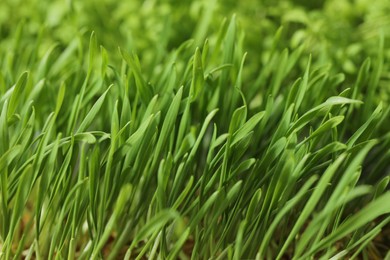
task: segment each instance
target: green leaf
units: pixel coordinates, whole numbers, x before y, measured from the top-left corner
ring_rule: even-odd
[[[306,254],[308,254],[324,247],[325,246],[338,240],[369,222],[382,215],[390,213],[390,207],[388,203],[390,196],[390,192],[386,192],[386,193],[370,203],[361,210],[352,216],[343,223],[334,231],[330,235],[326,237],[322,240],[314,247]]]
[[[124,209],[125,205],[129,198],[130,193],[131,195],[132,186],[128,184],[128,185],[123,186],[117,199],[115,207],[111,216],[108,222],[105,227],[104,232],[101,237],[98,244],[97,244],[92,253],[91,258],[95,259],[105,244],[109,237],[121,213]]]
[[[96,118],[99,112],[102,107],[104,101],[109,90],[111,89],[112,85],[110,85],[106,91],[100,97],[95,103],[91,109],[81,123],[76,133],[80,133],[86,130]]]
[[[320,199],[333,175],[344,160],[345,160],[346,154],[342,154],[334,163],[329,166],[325,172],[321,177],[313,193],[310,198],[307,202],[291,231],[278,254],[277,259],[280,259],[289,246],[293,239],[305,222],[316,206],[317,203]]]
[[[157,142],[154,154],[153,161],[152,165],[155,165],[160,158],[162,151],[162,150],[165,146],[169,136],[174,128],[174,125],[177,119],[183,92],[183,88],[180,88],[178,92],[174,98],[167,112],[165,119],[161,128],[160,134]]]
[[[8,117],[11,117],[15,112],[17,108],[25,100],[22,100],[23,95],[28,80],[29,74],[28,72],[24,72],[19,78],[16,84],[13,89],[13,90],[8,106]]]
[[[145,224],[142,229],[139,230],[133,240],[126,254],[126,257],[130,255],[133,249],[141,239],[143,239],[147,237],[157,230],[161,229],[164,226],[170,221],[179,219],[180,217],[176,211],[172,210],[163,210],[158,213]]]
[[[202,61],[202,56],[200,51],[198,47],[195,52],[193,64],[193,74],[191,83],[190,92],[189,96],[191,100],[196,100],[199,95],[202,91],[204,87],[204,75]]]
[[[147,84],[141,72],[141,69],[138,63],[136,62],[137,58],[135,55],[129,55],[128,53],[121,49],[119,49],[120,52],[124,60],[126,61],[133,73],[135,78],[137,90],[144,104],[147,105],[154,95],[153,93],[154,93],[153,89],[151,85]]]

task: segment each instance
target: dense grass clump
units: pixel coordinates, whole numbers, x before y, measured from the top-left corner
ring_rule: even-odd
[[[390,17],[388,0],[266,1],[195,0],[173,1],[137,1],[93,0],[78,1],[2,0],[0,8],[0,259],[267,259],[390,259],[390,194],[388,186],[390,178]]]

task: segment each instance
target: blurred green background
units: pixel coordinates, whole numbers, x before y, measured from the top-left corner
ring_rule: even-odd
[[[95,31],[99,42],[108,51],[111,64],[121,65],[121,57],[117,51],[118,47],[137,53],[144,71],[152,77],[158,77],[161,66],[174,51],[186,41],[193,39],[192,48],[203,45],[207,38],[213,47],[231,18],[235,14],[238,26],[237,41],[242,51],[235,51],[235,60],[239,63],[244,52],[248,52],[245,64],[244,76],[246,85],[256,84],[260,71],[266,67],[273,52],[281,53],[285,48],[290,52],[301,48],[302,52],[301,58],[288,76],[291,81],[303,75],[310,53],[314,59],[312,63],[316,68],[327,67],[328,73],[342,73],[345,78],[343,88],[335,90],[335,94],[354,84],[359,69],[366,58],[370,57],[374,63],[382,49],[384,61],[382,71],[376,92],[377,104],[381,101],[388,105],[390,94],[390,70],[388,61],[390,57],[390,0],[334,0],[320,1],[298,0],[246,0],[242,1],[224,0],[165,0],[127,1],[105,0],[98,1],[88,0],[79,1],[65,0],[48,1],[36,0],[1,0],[0,5],[0,55],[2,70],[9,73],[2,76],[6,86],[15,82],[17,76],[25,70],[34,69],[29,61],[40,60],[56,44],[54,51],[59,56],[67,47],[69,52],[76,50],[81,60],[88,47],[88,41],[91,31]],[[281,34],[275,35],[282,26]],[[83,64],[80,59],[77,64]]]
[[[246,0],[242,1],[224,0],[165,0],[127,1],[105,0],[98,1],[86,0],[82,1],[60,0],[53,1],[31,0],[1,0],[0,5],[0,31],[2,48],[9,46],[9,35],[15,33],[20,22],[24,21],[26,25],[22,37],[37,38],[40,33],[44,35],[41,53],[53,42],[58,41],[66,45],[77,35],[88,33],[92,30],[96,31],[100,42],[110,51],[120,46],[137,50],[146,62],[156,58],[152,54],[158,48],[162,56],[185,41],[193,37],[199,43],[219,29],[221,23],[225,17],[229,18],[235,13],[240,26],[245,32],[245,46],[249,53],[254,55],[271,43],[273,35],[280,26],[284,27],[280,48],[288,47],[294,48],[303,43],[307,52],[319,57],[323,63],[332,62],[335,70],[341,69],[347,73],[355,73],[364,58],[375,54],[378,38],[382,34],[387,40],[390,36],[390,0],[357,0],[353,1],[343,0],[314,1],[306,0],[273,1],[269,0]],[[389,47],[385,56],[390,57]],[[45,28],[40,27],[44,24]]]

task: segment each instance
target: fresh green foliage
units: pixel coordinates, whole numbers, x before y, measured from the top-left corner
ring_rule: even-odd
[[[386,0],[329,0],[233,1],[229,0],[139,1],[74,1],[2,0],[0,8],[0,259],[162,259],[339,259],[343,258],[378,259],[390,257],[390,192],[388,187],[390,176],[390,15],[390,3]]]

